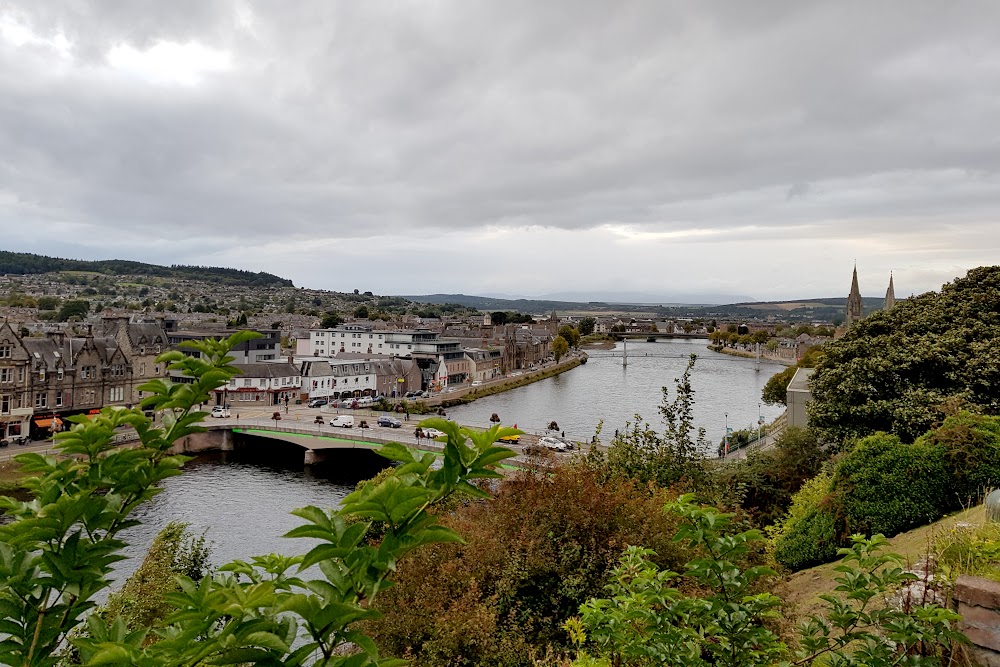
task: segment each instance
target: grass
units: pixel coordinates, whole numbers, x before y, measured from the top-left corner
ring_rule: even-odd
[[[839,563],[833,562],[797,572],[788,577],[781,594],[795,621],[803,621],[813,614],[819,613],[824,604],[817,596],[825,594],[833,594],[837,584],[833,579],[840,574],[834,569]],[[889,540],[890,545],[889,551],[900,554],[906,562],[914,564],[923,559],[934,547],[935,541],[941,536],[955,528],[956,524],[965,523],[980,525],[985,522],[985,507],[980,505],[944,518],[934,523],[899,534]]]

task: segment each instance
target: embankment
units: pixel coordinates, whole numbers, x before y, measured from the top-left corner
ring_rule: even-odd
[[[517,377],[507,378],[503,381],[491,383],[483,386],[463,389],[443,397],[426,400],[427,406],[439,406],[445,408],[468,403],[474,400],[520,387],[560,374],[586,363],[587,357],[585,353],[580,353],[562,361],[554,366],[533,371],[528,371]]]

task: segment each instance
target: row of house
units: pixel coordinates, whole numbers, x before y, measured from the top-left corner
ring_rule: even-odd
[[[282,354],[280,330],[261,330],[262,337],[238,344],[230,353],[241,374],[215,392],[215,403],[237,406],[248,403],[274,405],[293,400],[377,396],[395,397],[426,390],[439,391],[457,384],[488,381],[515,369],[528,368],[544,360],[550,351],[551,332],[523,327],[491,327],[460,331],[463,337],[445,337],[428,329],[382,330],[369,325],[352,324],[332,329],[314,330],[300,342],[298,355],[286,356]],[[156,360],[167,349],[178,349],[192,355],[199,352],[183,346],[185,342],[228,335],[228,331],[181,331],[165,320],[134,322],[123,316],[108,316],[98,324],[89,324],[84,335],[49,330],[44,336],[24,336],[9,323],[0,324],[0,439],[47,437],[67,416],[95,412],[106,406],[129,407],[140,404],[144,393],[139,387],[150,379],[161,378],[174,382],[191,382],[189,378]]]

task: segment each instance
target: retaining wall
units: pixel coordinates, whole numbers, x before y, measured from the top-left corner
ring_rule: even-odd
[[[978,663],[987,667],[1000,667],[1000,582],[972,576],[962,575],[957,579],[953,596],[958,613],[964,618],[958,629],[965,633],[974,646],[974,656]]]

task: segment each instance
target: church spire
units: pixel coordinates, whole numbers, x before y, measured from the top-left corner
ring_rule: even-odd
[[[888,287],[885,298],[884,306],[884,310],[887,311],[891,310],[895,304],[895,300],[893,279],[892,272],[890,272],[890,279]]]
[[[846,302],[846,321],[845,323],[848,328],[855,322],[863,318],[863,304],[859,289],[856,264],[855,265],[852,280],[851,290]]]

